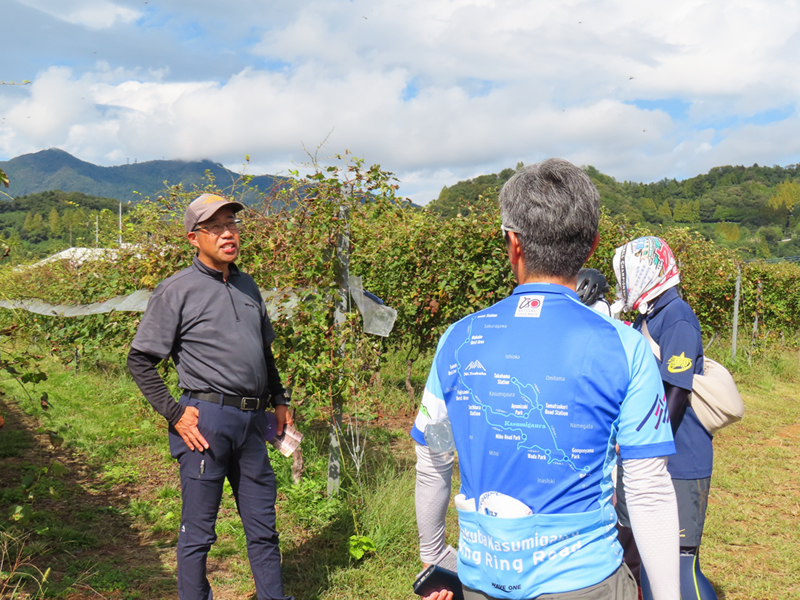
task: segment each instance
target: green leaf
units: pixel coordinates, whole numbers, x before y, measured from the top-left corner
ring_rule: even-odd
[[[362,536],[352,535],[349,540],[349,554],[356,560],[360,560],[368,552],[372,552],[376,551],[376,547],[373,541],[368,536]]]
[[[27,505],[15,505],[12,510],[11,514],[10,519],[16,522],[23,522],[27,521],[30,516],[31,508]]]

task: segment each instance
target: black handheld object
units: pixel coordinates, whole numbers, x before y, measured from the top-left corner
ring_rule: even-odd
[[[453,592],[453,600],[464,600],[463,592],[461,583],[456,572],[444,568],[436,564],[432,564],[425,569],[418,577],[414,583],[414,593],[420,596],[426,596],[442,589],[446,589]]]

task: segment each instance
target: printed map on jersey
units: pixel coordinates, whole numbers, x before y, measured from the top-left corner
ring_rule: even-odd
[[[469,401],[470,416],[475,417],[482,415],[490,426],[501,431],[495,433],[496,438],[515,442],[518,450],[526,450],[530,459],[544,460],[548,464],[565,465],[581,475],[590,473],[590,466],[578,467],[573,460],[580,457],[573,454],[574,448],[563,448],[559,442],[557,424],[566,423],[569,416],[569,405],[557,400],[540,399],[541,394],[536,382],[524,381],[502,369],[489,371],[479,360],[462,361],[470,348],[483,343],[483,337],[476,326],[486,314],[471,318],[466,338],[455,352],[456,363],[450,365],[450,373],[459,372],[460,387],[457,391],[456,401]],[[487,385],[487,378],[493,378],[496,383]],[[491,398],[481,398],[486,392]]]

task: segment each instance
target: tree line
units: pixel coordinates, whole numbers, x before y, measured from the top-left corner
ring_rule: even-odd
[[[0,237],[9,249],[11,259],[18,262],[51,254],[72,246],[94,246],[96,241],[102,246],[118,241],[119,229],[118,214],[120,203],[115,199],[92,196],[78,192],[64,192],[59,189],[19,197],[0,202]],[[129,212],[128,203],[122,205],[123,215]]]
[[[765,167],[756,164],[752,166],[724,166],[712,168],[709,172],[686,180],[666,179],[652,183],[620,182],[591,166],[584,167],[600,191],[602,206],[612,215],[624,215],[630,222],[647,224],[655,231],[662,231],[674,226],[688,226],[720,246],[734,250],[743,258],[767,258],[800,255],[800,219],[794,209],[800,202],[800,165]],[[499,188],[524,164],[518,163],[515,169],[507,168],[496,174],[484,175],[443,188],[438,198],[428,205],[428,209],[446,219],[482,210],[496,201]]]

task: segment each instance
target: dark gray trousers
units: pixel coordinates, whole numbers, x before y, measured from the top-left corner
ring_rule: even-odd
[[[540,595],[530,600],[637,600],[638,596],[637,585],[628,567],[624,564],[607,578],[599,583],[585,588],[568,592]],[[464,586],[463,590],[465,600],[501,600]]]
[[[177,575],[180,600],[213,600],[213,594],[206,576],[206,557],[216,538],[215,526],[225,478],[230,482],[247,541],[248,556],[255,583],[258,600],[292,600],[283,594],[279,541],[275,523],[276,479],[269,460],[265,442],[266,418],[263,410],[248,411],[183,396],[179,402],[199,408],[198,428],[211,447],[204,452],[190,451],[175,429],[169,428],[171,455],[179,461],[182,492],[182,517],[177,549]]]

